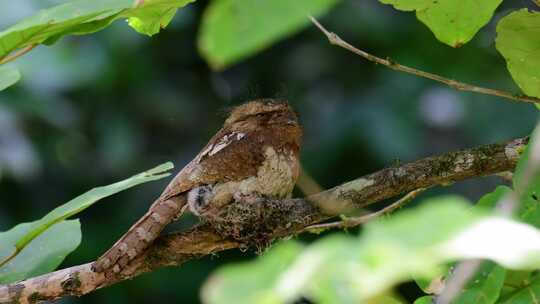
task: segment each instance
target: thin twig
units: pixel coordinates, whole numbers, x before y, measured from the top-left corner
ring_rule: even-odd
[[[329,31],[318,22],[314,17],[310,16],[311,21],[325,34],[331,44],[336,45],[375,63],[383,65],[391,69],[411,74],[436,81],[447,85],[453,89],[501,97],[510,100],[522,102],[540,104],[540,99],[522,94],[513,94],[509,92],[481,87],[461,82],[434,74],[399,64],[389,59],[384,59],[371,54],[357,48],[344,41],[336,34]]]
[[[0,59],[0,65],[2,65],[9,62],[14,60],[19,57],[27,53],[37,46],[37,44],[32,44],[25,47],[14,52],[8,54]]]
[[[382,209],[363,216],[356,217],[346,218],[340,221],[311,225],[305,228],[302,232],[311,232],[320,230],[333,229],[337,228],[339,229],[350,228],[358,226],[368,222],[383,215],[388,214],[401,207],[415,198],[420,194],[428,188],[420,188],[410,192],[404,196],[400,199]]]

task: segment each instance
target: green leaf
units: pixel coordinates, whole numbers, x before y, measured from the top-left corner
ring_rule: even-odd
[[[504,304],[513,304],[534,303],[538,303],[540,296],[540,277],[537,276],[530,284],[499,303]]]
[[[172,163],[168,162],[147,171],[110,185],[94,188],[87,192],[56,208],[39,220],[29,223],[21,224],[6,232],[0,233],[0,251],[1,265],[19,253],[30,243],[36,238],[57,223],[82,211],[101,199],[132,187],[144,183],[160,179],[169,176],[171,173],[165,173],[173,168]]]
[[[493,210],[496,206],[500,199],[509,193],[513,191],[512,189],[508,187],[503,185],[504,186],[497,186],[495,190],[494,191],[484,195],[480,199],[477,203],[476,206],[490,210]]]
[[[309,24],[308,15],[322,15],[334,6],[339,0],[274,0],[270,1],[250,0],[214,0],[208,6],[203,17],[201,30],[198,39],[199,50],[214,69],[222,69],[269,46],[275,42],[300,30]]]
[[[503,0],[439,0],[435,1],[431,0],[378,0],[385,4],[391,4],[397,9],[405,11],[416,11],[417,18],[430,28],[438,40],[452,47],[459,47],[471,40],[478,31],[489,22],[495,10]]]
[[[135,10],[131,10],[124,15],[130,18],[128,20],[129,25],[137,31],[137,32],[151,36],[157,33],[168,25],[176,13],[178,8],[182,7],[196,0],[153,0],[150,1],[146,0],[142,6]]]
[[[274,290],[275,285],[283,271],[289,267],[302,250],[303,246],[295,242],[290,241],[277,244],[269,251],[255,261],[247,263],[227,265],[212,275],[205,285],[202,291],[202,298],[204,303],[221,303],[225,304],[232,303],[281,303],[281,300]]]
[[[409,303],[403,301],[399,299],[394,295],[389,295],[383,294],[385,295],[381,295],[374,298],[369,299],[368,304],[400,304]],[[357,302],[351,302],[337,301],[338,298],[334,298],[327,302],[318,302],[321,303],[359,303]]]
[[[81,233],[79,220],[65,220],[57,223],[36,238],[15,257],[2,267],[0,269],[0,283],[2,284],[14,282],[26,278],[43,274],[52,271],[58,267],[68,254],[75,250],[81,242]],[[19,224],[8,232],[0,233],[0,244],[11,243],[15,242],[17,238],[22,236],[32,229],[33,223],[29,223]]]
[[[7,66],[0,66],[0,91],[1,91],[16,83],[20,78],[21,76],[19,70],[13,67]]]
[[[0,33],[0,58],[19,48],[31,45],[43,43],[49,44],[53,43],[63,36],[70,34],[75,34],[79,35],[93,33],[106,27],[115,20],[129,18],[129,24],[139,32],[151,35],[157,33],[159,29],[167,25],[178,8],[182,7],[196,0],[148,0],[144,1],[126,0],[76,0],[43,10],[30,17],[24,19]]]
[[[434,299],[432,296],[424,296],[419,298],[414,301],[414,304],[432,304]]]
[[[277,291],[288,303],[304,295],[318,303],[360,303],[367,298],[360,292],[353,292],[354,288],[351,284],[350,275],[354,268],[347,268],[347,266],[354,267],[360,250],[357,241],[354,237],[350,237],[343,235],[334,235],[325,238],[306,249],[287,270],[282,275],[277,286]],[[369,298],[375,297],[380,295],[374,293]],[[329,261],[340,261],[336,263],[332,263]],[[356,275],[363,275],[360,272]],[[335,287],[342,286],[342,289]],[[347,274],[344,276],[339,274]],[[354,262],[350,264],[347,262]]]
[[[540,228],[540,161],[537,157],[531,158],[534,149],[534,154],[540,153],[540,143],[535,141],[539,136],[540,128],[537,128],[531,136],[531,140],[523,152],[518,162],[513,178],[513,184],[519,197],[520,204],[517,213],[518,217],[523,221]]]
[[[131,7],[133,4],[133,0],[96,0],[92,1],[78,0],[59,5],[48,9],[42,10],[30,17],[24,19],[0,33],[0,57],[5,55],[16,49],[29,45],[42,43],[50,37],[69,34],[74,34],[78,33],[78,27],[82,24],[89,24],[117,15],[123,10]],[[85,32],[91,32],[92,28],[87,28]]]
[[[497,26],[496,48],[506,60],[507,67],[514,80],[524,93],[530,96],[540,97],[540,12],[530,12],[526,9],[522,9],[511,13],[500,20]]]
[[[499,297],[506,275],[506,270],[492,262],[483,262],[481,266],[467,284],[461,292],[452,303],[459,304],[491,304],[496,302]]]
[[[506,278],[500,295],[499,302],[502,302],[514,295],[518,292],[524,288],[528,287],[531,281],[532,276],[533,272],[529,271],[507,271]]]

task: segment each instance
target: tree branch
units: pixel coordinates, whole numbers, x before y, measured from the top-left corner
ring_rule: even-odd
[[[141,256],[135,259],[118,274],[108,275],[93,272],[89,263],[60,270],[11,284],[0,285],[0,303],[30,303],[61,298],[70,295],[80,296],[123,280],[129,279],[161,267],[179,265],[187,261],[229,249],[247,246],[248,243],[258,245],[261,240],[267,240],[298,234],[308,226],[328,219],[336,215],[367,206],[376,202],[418,189],[438,185],[444,185],[469,178],[490,175],[514,169],[520,153],[529,139],[521,138],[502,144],[494,144],[445,154],[440,156],[430,157],[392,168],[387,168],[303,199],[265,200],[248,204],[240,204],[234,203],[224,208],[210,224],[202,224],[187,231],[162,236]],[[238,236],[246,236],[245,231],[254,232],[243,239]]]
[[[444,84],[456,90],[465,91],[500,97],[510,100],[515,101],[537,104],[540,104],[540,99],[522,94],[514,94],[509,92],[481,87],[446,78],[439,75],[427,72],[399,64],[389,59],[384,59],[371,54],[357,48],[340,38],[337,34],[329,31],[323,26],[313,17],[310,16],[311,21],[315,24],[320,31],[323,32],[331,44],[338,46],[358,55],[374,63],[383,65],[391,69],[415,75],[424,78],[430,79]]]

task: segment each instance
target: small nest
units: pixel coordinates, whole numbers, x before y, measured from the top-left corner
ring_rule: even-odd
[[[253,246],[260,250],[265,248],[276,238],[282,235],[288,234],[292,231],[310,224],[315,216],[320,213],[314,207],[302,200],[292,199],[277,200],[277,199],[262,198],[253,202],[234,202],[215,210],[211,209],[201,215],[202,219],[209,224],[222,236],[236,240],[249,246]]]

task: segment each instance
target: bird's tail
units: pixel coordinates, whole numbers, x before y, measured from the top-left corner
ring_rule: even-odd
[[[138,256],[157,238],[164,227],[180,215],[186,205],[187,199],[185,194],[180,195],[165,199],[160,198],[153,203],[146,214],[137,221],[117,242],[94,263],[92,267],[95,272],[104,272],[111,270],[115,273],[120,271],[133,259]]]

